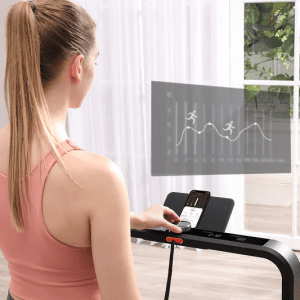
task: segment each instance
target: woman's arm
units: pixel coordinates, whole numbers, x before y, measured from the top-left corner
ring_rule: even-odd
[[[138,213],[130,212],[130,228],[133,229],[141,230],[143,227],[144,219],[142,215]]]

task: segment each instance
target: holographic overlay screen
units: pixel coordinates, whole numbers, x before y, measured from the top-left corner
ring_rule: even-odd
[[[289,94],[279,97],[277,92],[268,92],[266,87],[262,88],[256,98],[250,100],[248,91],[244,89],[198,85],[152,81],[151,88],[151,176],[187,175],[252,174],[277,173],[291,173],[291,133],[290,102],[282,99],[289,99]]]

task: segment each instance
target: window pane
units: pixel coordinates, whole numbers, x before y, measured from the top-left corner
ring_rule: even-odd
[[[292,235],[292,204],[293,190],[292,186],[293,178],[291,173],[279,173],[277,174],[251,174],[245,175],[245,229],[249,231],[261,232],[277,234]],[[274,136],[274,131],[267,132],[263,123],[271,119],[285,120],[293,124],[292,122],[290,106],[292,94],[290,93],[293,87],[283,86],[271,86],[257,85],[255,86],[245,86],[245,88],[251,87],[255,87],[256,97],[247,97],[247,105],[256,115],[257,120],[261,123],[263,130],[267,136]],[[270,156],[270,151],[265,151],[265,158],[269,160],[273,156]],[[290,132],[282,132],[282,134],[291,134],[291,141],[293,141],[292,134],[293,130]],[[253,94],[254,88],[250,88]],[[292,150],[287,146],[288,151]]]
[[[265,3],[245,3],[244,8],[244,79],[253,80],[294,80],[294,44],[295,2],[275,2],[273,3],[267,2]]]

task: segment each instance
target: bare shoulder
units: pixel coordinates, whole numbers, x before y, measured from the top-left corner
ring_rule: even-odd
[[[99,154],[86,151],[82,150],[78,150],[74,151],[71,151],[62,156],[61,157],[67,171],[71,177],[71,178],[66,174],[58,162],[54,165],[49,175],[51,183],[52,188],[60,191],[60,193],[66,195],[64,196],[69,198],[68,194],[69,195],[76,195],[77,200],[78,199],[86,196],[86,192],[90,189],[93,179],[96,175],[101,178],[98,174],[103,174],[103,179],[105,179],[107,172],[112,162],[111,160]]]
[[[97,168],[102,167],[106,167],[109,162],[110,164],[111,160],[109,158],[105,157],[104,156],[97,153],[93,153],[88,151],[78,150],[74,151],[71,151],[70,153],[73,158],[77,161],[77,159],[79,160],[88,168],[93,166]]]
[[[117,164],[110,159],[99,154],[86,151],[73,151],[72,156],[75,176],[79,183],[84,185],[83,187],[87,190],[97,191],[97,188],[95,188],[95,185],[105,187],[114,178],[118,180],[123,177],[121,170]]]
[[[81,150],[75,150],[77,151],[72,151],[67,154],[69,154],[66,158],[64,162],[70,171],[71,176],[80,184],[86,184],[91,180],[86,180],[92,178],[95,173],[99,173],[103,172],[104,173],[111,168],[114,163],[110,159],[99,154]]]
[[[67,175],[58,163],[54,165],[49,175],[50,190],[56,190],[56,193],[60,195],[60,199],[64,199],[66,204],[73,208],[76,202],[76,207],[80,207],[81,212],[88,217],[95,204],[95,199],[99,198],[99,187],[101,191],[105,188],[108,177],[108,171],[113,163],[111,160],[99,154],[81,150],[77,150],[75,151],[70,151],[61,157],[67,171],[70,174],[71,178]]]
[[[95,210],[106,209],[111,204],[108,199],[111,193],[111,188],[112,184],[116,189],[120,186],[120,182],[124,182],[122,173],[118,165],[108,158],[96,153],[78,150],[70,152],[73,155],[69,157],[73,160],[71,168],[72,172],[71,176],[80,187],[74,183],[71,179],[67,178],[68,186],[68,195],[74,194],[73,199],[75,198],[79,200],[81,210],[86,216],[89,221]],[[125,183],[123,183],[124,187]]]

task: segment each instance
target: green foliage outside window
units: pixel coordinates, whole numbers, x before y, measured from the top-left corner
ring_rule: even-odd
[[[267,70],[262,66],[265,62],[274,60],[281,61],[288,69],[290,65],[294,63],[294,38],[295,16],[295,4],[287,2],[275,3],[245,3],[245,7],[244,16],[245,20],[244,43],[244,54],[245,58],[244,63],[244,79],[247,79],[247,74],[257,74],[265,80],[294,80],[294,76],[291,76],[286,73],[277,74],[275,77],[274,72],[271,67]],[[268,92],[276,93],[280,99],[285,97],[289,92],[290,104],[290,116],[293,116],[293,87],[285,86],[269,86]],[[261,88],[259,85],[245,85],[245,92],[247,101],[255,101],[257,108],[257,98]],[[249,48],[259,42],[263,44],[255,50],[255,54],[260,53],[261,61],[252,65],[249,57],[252,56]],[[265,44],[270,49],[263,53]]]

